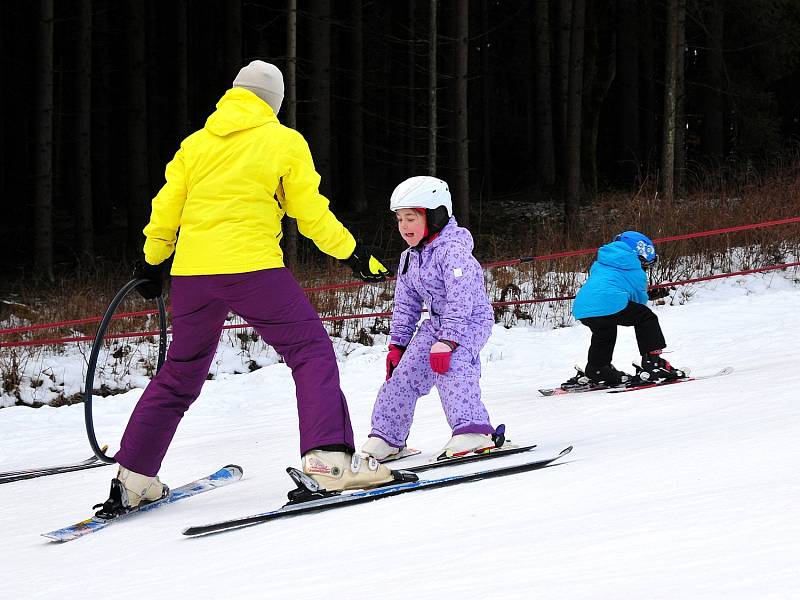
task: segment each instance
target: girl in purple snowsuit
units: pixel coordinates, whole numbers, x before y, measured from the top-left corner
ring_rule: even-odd
[[[481,371],[479,353],[489,338],[494,321],[493,313],[485,291],[482,267],[472,255],[473,239],[468,230],[458,226],[452,214],[451,198],[446,182],[433,177],[411,177],[399,185],[392,194],[390,206],[397,216],[399,231],[410,247],[402,253],[397,276],[386,379],[378,394],[372,416],[372,429],[368,440],[362,448],[363,452],[380,460],[395,457],[406,445],[417,400],[437,386],[452,437],[437,456],[465,453],[495,446],[489,416],[482,401],[479,383]],[[417,326],[424,306],[428,309],[429,317]]]

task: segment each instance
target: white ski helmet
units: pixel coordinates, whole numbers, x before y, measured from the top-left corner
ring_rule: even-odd
[[[396,187],[390,198],[390,209],[394,212],[402,208],[419,209],[425,209],[427,229],[426,237],[438,233],[448,222],[453,213],[451,196],[448,184],[443,180],[430,176],[415,176],[405,180]]]
[[[435,177],[427,176],[414,176],[400,183],[393,192],[390,199],[390,209],[394,212],[402,208],[424,208],[432,210],[442,206],[446,208],[448,217],[452,216],[452,204],[450,191],[446,182]]]

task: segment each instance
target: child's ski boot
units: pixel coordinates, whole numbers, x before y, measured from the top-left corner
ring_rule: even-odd
[[[361,449],[361,452],[366,455],[374,458],[380,462],[391,460],[399,455],[403,449],[389,445],[386,441],[379,437],[371,435],[363,445]]]
[[[614,368],[612,364],[601,366],[597,366],[587,363],[585,371],[576,366],[576,375],[561,384],[561,388],[567,390],[579,388],[583,389],[611,387],[617,387],[628,383],[634,380],[633,376]]]
[[[628,383],[632,380],[632,376],[622,371],[617,370],[612,364],[599,366],[590,364],[587,364],[584,372],[590,383],[599,384],[603,384],[607,386],[617,386]]]
[[[464,433],[453,435],[441,451],[436,454],[436,460],[439,461],[467,455],[473,453],[478,454],[489,451],[494,448],[499,447],[498,444],[502,445],[505,440],[504,435],[497,437],[491,434],[469,433]]]
[[[576,374],[561,384],[561,388],[566,390],[571,389],[588,387],[591,382],[582,369],[576,365],[575,366]]]
[[[686,377],[685,371],[673,367],[670,363],[660,356],[661,350],[654,351],[642,356],[641,366],[633,365],[637,367],[637,377],[645,382],[667,381]]]

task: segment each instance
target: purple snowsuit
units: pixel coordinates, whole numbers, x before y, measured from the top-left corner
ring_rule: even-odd
[[[479,353],[489,338],[494,321],[493,313],[485,291],[482,267],[472,255],[473,239],[468,230],[458,226],[454,217],[448,223],[434,240],[420,247],[409,248],[401,255],[396,285],[391,333],[391,343],[407,348],[391,377],[381,387],[373,410],[371,436],[379,437],[394,447],[405,447],[413,418],[416,402],[436,384],[447,420],[454,434],[467,433],[494,433],[488,414],[481,398]],[[455,341],[459,346],[453,351],[449,371],[442,376],[433,372],[429,360],[431,346],[440,339]],[[416,328],[424,305],[429,309],[429,317]]]

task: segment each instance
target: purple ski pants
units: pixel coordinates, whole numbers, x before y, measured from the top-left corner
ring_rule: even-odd
[[[429,361],[430,348],[437,340],[431,320],[425,320],[408,346],[390,379],[385,382],[379,391],[372,415],[372,429],[370,436],[379,437],[394,447],[404,447],[411,427],[417,400],[428,393],[435,385],[438,390],[447,421],[454,435],[462,433],[479,433],[490,434],[494,432],[488,413],[481,399],[480,380],[481,368],[479,356],[473,357],[472,353],[463,346],[456,348],[451,358],[450,369],[444,375],[434,374]]]
[[[353,448],[353,434],[346,400],[340,386],[338,369],[332,344],[317,314],[291,273],[285,267],[238,274],[186,276],[173,276],[171,289],[173,338],[163,367],[146,388],[132,413],[115,458],[123,466],[134,472],[149,476],[156,475],[182,417],[200,393],[218,344],[224,322],[230,310],[241,316],[281,355],[290,369],[295,383],[299,422],[301,454],[323,445],[342,444]]]

